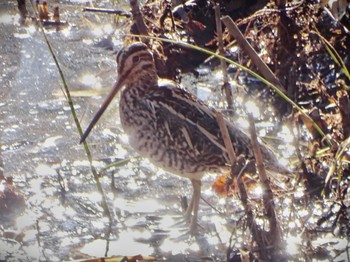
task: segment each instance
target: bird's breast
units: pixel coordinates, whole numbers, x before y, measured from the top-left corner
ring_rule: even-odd
[[[183,120],[178,119],[161,106],[154,101],[150,102],[143,99],[138,96],[134,96],[130,93],[124,92],[121,97],[119,110],[120,114],[121,123],[125,132],[128,136],[130,146],[143,157],[147,158],[155,165],[180,176],[199,179],[205,172],[210,171],[216,168],[218,164],[223,165],[222,161],[214,160],[215,156],[211,158],[206,155],[211,153],[210,150],[203,154],[203,150],[210,149],[210,144],[207,145],[202,141],[199,148],[195,139],[199,139]],[[203,163],[204,158],[206,162]]]

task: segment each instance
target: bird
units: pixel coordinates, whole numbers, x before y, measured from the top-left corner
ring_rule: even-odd
[[[81,137],[80,143],[84,142],[89,134],[117,93],[121,91],[119,103],[119,117],[124,131],[128,136],[131,147],[143,157],[147,158],[156,166],[176,175],[190,179],[193,189],[192,198],[185,213],[185,217],[189,223],[190,233],[196,233],[198,229],[198,212],[201,193],[201,179],[208,172],[218,172],[230,164],[230,160],[216,118],[216,110],[176,83],[168,79],[163,79],[158,77],[153,55],[147,45],[141,42],[135,42],[123,48],[116,55],[117,69],[117,79],[111,91],[106,98],[84,133]],[[225,119],[225,123],[235,151],[236,155],[243,155],[249,158],[254,158],[251,146],[251,139],[246,133],[232,123]],[[283,172],[287,169],[280,165],[274,153],[264,143],[260,142],[260,146],[266,168],[278,172]]]

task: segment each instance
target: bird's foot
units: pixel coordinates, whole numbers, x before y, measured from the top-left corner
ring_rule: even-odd
[[[202,230],[204,228],[200,226],[197,222],[198,221],[194,221],[192,220],[190,224],[189,233],[192,235],[197,235],[199,231],[198,232],[199,226]]]
[[[198,224],[197,220],[193,218],[192,214],[186,212],[184,216],[178,217],[176,218],[177,222],[172,226],[174,227],[181,228],[181,231],[185,231],[185,234],[194,235],[198,234],[199,230],[204,228]]]

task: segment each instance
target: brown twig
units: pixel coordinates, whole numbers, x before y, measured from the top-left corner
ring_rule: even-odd
[[[124,16],[128,18],[132,16],[131,15],[130,13],[127,13],[121,10],[110,9],[100,8],[84,7],[83,10],[85,12],[98,12],[102,13],[115,14],[120,16]]]
[[[237,177],[237,186],[239,194],[247,219],[247,223],[250,230],[252,234],[254,241],[256,242],[260,249],[261,258],[265,260],[269,259],[267,247],[265,244],[266,243],[264,235],[264,231],[261,230],[257,224],[254,219],[254,214],[248,199],[248,195],[242,177],[242,175],[248,167],[250,163],[245,163],[245,157],[236,157],[232,142],[222,115],[219,111],[216,114],[216,119],[218,123],[230,161],[231,165],[231,177]]]
[[[59,21],[49,20],[46,20],[42,21],[43,26],[47,27],[50,26],[68,26],[68,22],[64,21]]]
[[[234,147],[230,138],[225,121],[221,113],[220,112],[216,112],[216,120],[219,126],[224,143],[225,146],[230,160],[231,165],[235,164],[237,159],[235,152]]]
[[[138,33],[138,34],[147,36],[148,34],[149,36],[148,31],[142,16],[142,14],[140,10],[138,1],[136,0],[130,0],[131,11],[133,18],[134,21],[137,27]],[[147,41],[147,39],[145,38],[141,38],[145,41]]]
[[[265,261],[269,260],[268,249],[265,238],[264,231],[262,231],[255,221],[255,217],[252,209],[250,204],[248,200],[248,196],[244,183],[242,174],[243,174],[250,163],[246,163],[243,167],[237,167],[241,170],[239,173],[237,177],[237,185],[240,197],[247,219],[247,224],[251,232],[253,240],[256,242],[259,248],[260,254],[260,258]],[[233,173],[234,173],[233,169],[237,168],[236,166],[232,166],[231,171]]]
[[[263,199],[264,209],[268,218],[270,227],[269,238],[273,245],[273,251],[272,258],[276,258],[276,252],[280,249],[282,242],[282,236],[280,226],[276,216],[274,202],[274,197],[267,177],[262,155],[257,138],[254,120],[253,116],[250,114],[248,114],[249,123],[250,127],[250,133],[252,146],[260,181],[263,189]]]
[[[222,58],[220,61],[223,75],[223,79],[224,85],[223,83],[223,88],[225,91],[228,108],[231,109],[233,108],[233,101],[231,87],[228,80],[227,63]],[[215,13],[216,27],[218,44],[219,54],[223,56],[225,55],[224,49],[223,38],[222,27],[222,23],[220,19],[221,16],[220,11],[220,6],[218,3],[214,8]]]
[[[244,37],[235,23],[229,16],[225,16],[221,19],[223,23],[224,23],[228,30],[230,34],[234,37],[238,44],[246,53],[251,59],[256,67],[257,67],[259,71],[268,81],[276,86],[282,91],[286,93],[285,89],[270,69],[259,56],[250,44]]]

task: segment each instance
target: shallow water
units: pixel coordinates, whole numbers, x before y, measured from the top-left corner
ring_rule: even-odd
[[[0,141],[1,149],[0,154],[4,177],[12,176],[18,193],[23,195],[26,205],[23,213],[1,220],[2,230],[25,233],[21,242],[0,236],[0,261],[6,257],[10,261],[24,261],[43,260],[56,261],[106,256],[149,255],[168,260],[176,256],[186,255],[192,260],[209,257],[217,261],[225,260],[228,246],[232,236],[232,249],[237,250],[247,242],[241,205],[236,198],[221,199],[212,191],[211,184],[216,176],[204,177],[202,195],[212,206],[201,200],[200,213],[200,224],[204,228],[198,238],[187,235],[187,226],[181,222],[182,208],[180,198],[192,195],[189,181],[156,169],[147,160],[139,158],[128,145],[126,134],[122,132],[117,111],[118,107],[116,100],[90,135],[88,141],[93,157],[93,165],[100,174],[100,179],[112,217],[112,222],[103,214],[102,199],[92,175],[89,163],[83,147],[79,142],[79,135],[73,120],[70,109],[61,89],[63,85],[40,28],[29,22],[24,26],[19,23],[20,18],[13,2],[0,3],[1,64],[0,69]],[[112,15],[85,13],[81,11],[87,2],[78,0],[60,2],[61,19],[69,22],[68,28],[46,28],[46,33],[61,66],[69,88],[72,93],[74,105],[83,128],[88,125],[106,93],[115,81],[115,52],[123,45],[122,38],[128,22],[122,19],[116,23]],[[297,255],[306,241],[300,234],[306,224],[312,228],[324,209],[330,206],[326,203],[311,203],[304,209],[303,190],[289,189],[290,198],[282,194],[276,200],[284,227],[289,229],[286,235],[289,255]],[[219,86],[220,74],[212,73],[207,68],[201,68],[199,80],[189,76],[183,76],[183,82],[189,86],[196,86],[195,91],[200,98],[207,99],[215,106],[222,106],[222,102],[212,95],[211,86]],[[316,245],[342,250],[348,244],[345,240],[327,234],[313,240]],[[294,153],[289,139],[279,148],[287,158]],[[257,123],[262,135],[274,128],[274,122]],[[96,7],[113,7],[112,1],[93,1]],[[273,110],[267,106],[263,109],[257,107],[254,111],[257,117]],[[130,159],[120,166],[102,170],[108,165],[118,161]],[[256,103],[244,101],[239,96],[236,101],[255,109]],[[237,123],[241,126],[247,126],[246,119],[238,114]],[[279,136],[288,139],[288,128],[282,127]],[[27,3],[28,11],[32,7]],[[341,253],[341,258],[347,254]]]
[[[20,25],[15,3],[1,3],[0,24],[2,44],[1,59],[1,92],[0,96],[1,152],[4,177],[12,176],[17,190],[24,196],[26,208],[23,214],[2,222],[4,230],[25,233],[21,245],[9,239],[0,239],[0,258],[7,256],[2,252],[11,245],[15,251],[7,259],[30,261],[34,259],[56,261],[92,257],[120,255],[151,255],[162,257],[178,254],[191,254],[197,256],[213,256],[222,259],[225,254],[225,244],[229,235],[224,229],[220,240],[215,232],[225,224],[225,219],[219,217],[209,206],[202,204],[201,213],[203,222],[212,228],[206,232],[206,241],[199,241],[186,235],[187,226],[181,222],[180,196],[190,196],[191,188],[187,180],[158,171],[145,160],[137,159],[128,145],[126,137],[121,131],[116,102],[108,111],[89,138],[89,142],[94,160],[94,166],[99,170],[116,161],[127,158],[133,159],[125,165],[103,172],[100,179],[113,217],[112,226],[103,213],[101,198],[91,172],[84,149],[79,143],[79,136],[66,100],[61,89],[63,85],[40,28],[32,23]],[[69,88],[73,93],[73,102],[83,127],[87,125],[98,108],[107,89],[111,87],[115,79],[115,62],[113,53],[122,46],[121,33],[111,15],[99,15],[81,12],[83,3],[66,1],[60,5],[61,19],[69,21],[69,26],[58,31],[54,28],[46,28],[46,33],[61,66]],[[94,96],[84,92],[75,96],[75,91],[101,89],[101,95]],[[217,203],[218,199],[210,190],[206,190],[203,195]],[[114,7],[106,1],[95,1],[96,7]],[[210,189],[209,177],[204,189]],[[111,188],[112,175],[116,184]],[[27,2],[27,7],[30,12],[32,7]],[[225,208],[223,203],[218,208]]]

